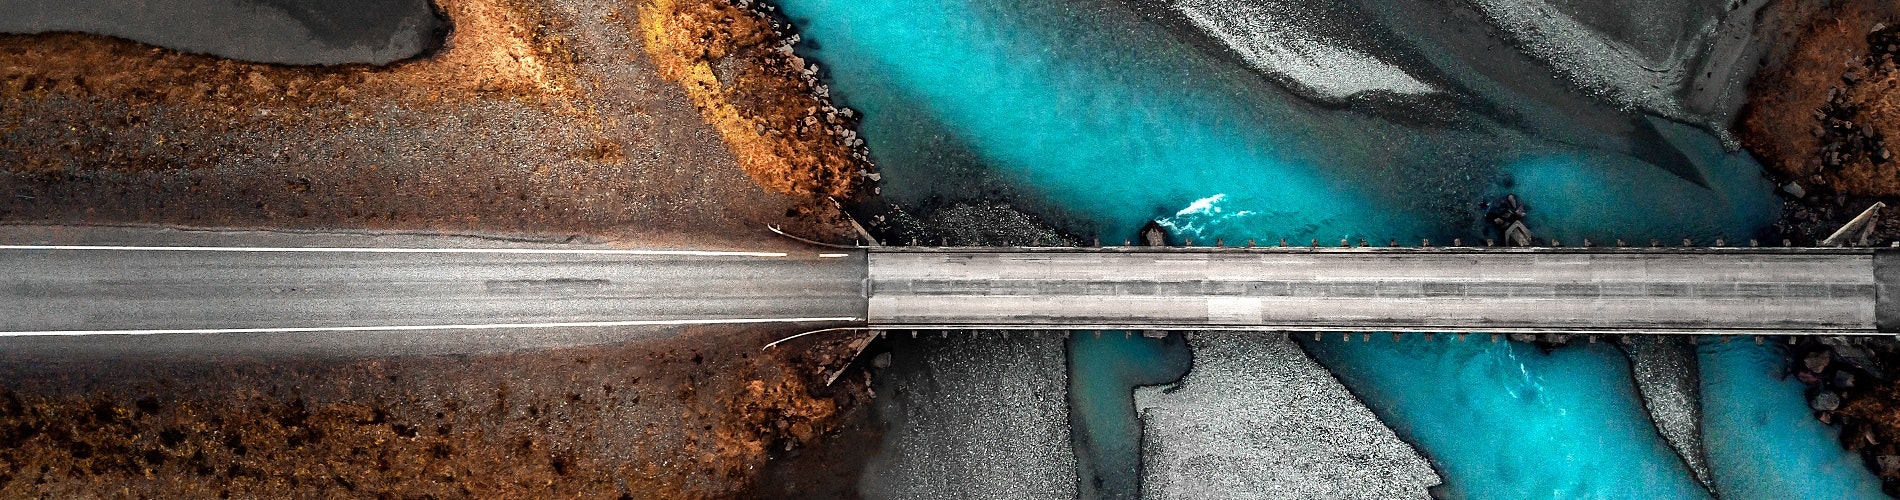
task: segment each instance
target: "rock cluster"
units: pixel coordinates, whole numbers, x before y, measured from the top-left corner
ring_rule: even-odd
[[[1894,153],[1888,145],[1884,134],[1865,123],[1857,124],[1854,120],[1860,117],[1860,105],[1848,99],[1842,88],[1830,89],[1828,104],[1822,108],[1815,110],[1812,114],[1818,122],[1811,133],[1822,140],[1820,163],[1821,172],[1837,169],[1848,163],[1856,161],[1866,161],[1878,164],[1890,161]],[[1862,78],[1857,68],[1846,72],[1841,80],[1850,85]],[[1890,72],[1893,64],[1892,54],[1884,54],[1886,70]]]
[[[1885,377],[1871,350],[1840,339],[1824,339],[1823,341],[1806,344],[1794,352],[1797,365],[1794,370],[1796,379],[1810,386],[1808,397],[1810,407],[1814,409],[1816,418],[1825,423],[1846,423],[1849,419],[1836,414],[1846,397],[1857,395],[1870,383]]]
[[[1876,471],[1883,482],[1883,489],[1890,494],[1900,494],[1900,394],[1896,394],[1896,385],[1888,379],[1884,367],[1893,360],[1899,345],[1886,341],[1833,337],[1805,341],[1790,350],[1791,369],[1795,378],[1808,386],[1807,401],[1817,420],[1841,428],[1840,443],[1847,449],[1861,452],[1869,467]]]
[[[1900,154],[1900,144],[1887,143],[1900,129],[1900,73],[1895,70],[1900,43],[1894,43],[1900,26],[1890,26],[1900,19],[1900,4],[1873,0],[1848,0],[1810,12],[1783,12],[1807,19],[1799,29],[1788,32],[1784,52],[1768,58],[1750,86],[1749,106],[1736,127],[1746,146],[1758,155],[1774,176],[1784,182],[1798,182],[1808,194],[1840,192],[1852,196],[1900,196],[1900,163],[1891,161]]]

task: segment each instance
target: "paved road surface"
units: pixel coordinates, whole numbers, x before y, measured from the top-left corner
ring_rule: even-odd
[[[823,258],[818,251],[746,252],[611,249],[597,245],[531,244],[437,237],[319,234],[188,232],[97,227],[76,236],[34,240],[0,228],[0,236],[14,235],[0,250],[0,336],[90,333],[158,333],[183,331],[218,335],[163,335],[126,345],[205,343],[207,337],[224,337],[241,351],[300,351],[290,339],[347,346],[343,351],[374,351],[374,343],[421,344],[421,352],[462,352],[461,339],[489,345],[472,350],[507,349],[509,335],[539,336],[549,331],[616,330],[624,337],[630,329],[651,334],[687,324],[757,322],[791,332],[861,321],[864,314],[862,253]],[[128,340],[19,339],[3,345],[77,345]]]

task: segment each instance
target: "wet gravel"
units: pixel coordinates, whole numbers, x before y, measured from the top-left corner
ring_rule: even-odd
[[[1712,487],[1711,474],[1704,451],[1700,426],[1701,408],[1697,392],[1700,386],[1696,349],[1691,337],[1679,336],[1640,335],[1631,337],[1631,343],[1622,347],[1630,359],[1637,389],[1652,420],[1665,440],[1685,462],[1698,481],[1706,487]]]
[[[1425,458],[1383,424],[1330,374],[1284,335],[1250,334],[1199,334],[1189,339],[1196,365],[1176,386],[1137,388],[1135,404],[1144,424],[1144,498],[1429,498],[1427,489],[1442,482]]]
[[[877,413],[887,426],[881,454],[872,460],[863,476],[860,493],[866,498],[937,499],[968,498],[1069,499],[1076,498],[1075,459],[1071,444],[1067,396],[1067,368],[1064,335],[1054,333],[959,332],[943,337],[929,331],[913,341],[907,332],[893,332],[891,373],[881,374],[877,389]]]

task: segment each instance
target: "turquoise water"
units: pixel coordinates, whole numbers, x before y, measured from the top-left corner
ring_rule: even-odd
[[[1425,129],[1306,104],[1244,69],[1215,58],[1108,2],[1069,0],[1030,2],[955,0],[787,0],[779,3],[815,47],[803,51],[823,65],[841,101],[866,113],[863,132],[888,180],[883,187],[888,198],[902,205],[939,197],[979,196],[1005,185],[1026,204],[1066,212],[1092,227],[1069,229],[1111,242],[1125,237],[1149,218],[1174,215],[1219,195],[1221,215],[1182,213],[1176,223],[1199,226],[1197,239],[1399,239],[1468,237],[1479,230],[1477,200],[1507,191],[1517,192],[1538,208],[1617,206],[1614,210],[1549,217],[1535,209],[1533,222],[1566,228],[1562,235],[1655,232],[1676,236],[1744,238],[1774,215],[1771,189],[1748,157],[1723,153],[1713,136],[1663,121],[1671,145],[1684,150],[1715,186],[1707,190],[1626,155],[1524,135],[1511,128],[1480,125]]]
[[[1787,375],[1788,359],[1781,346],[1707,339],[1697,348],[1703,379],[1704,441],[1715,476],[1716,488],[1723,498],[1734,500],[1809,498],[1884,498],[1878,481],[1862,464],[1859,455],[1834,446],[1839,432],[1813,419],[1803,397],[1805,386]]]
[[[1425,342],[1422,335],[1409,334],[1396,343],[1383,333],[1364,343],[1357,334],[1347,343],[1332,335],[1319,342],[1301,337],[1301,344],[1355,393],[1401,437],[1426,451],[1446,481],[1440,493],[1449,498],[1707,498],[1680,460],[1660,439],[1638,400],[1625,356],[1608,344],[1583,344],[1545,353],[1528,343],[1490,342],[1488,335],[1474,335],[1462,342],[1449,335],[1437,336],[1437,342]]]
[[[1134,414],[1133,390],[1136,386],[1162,384],[1180,379],[1188,370],[1191,363],[1189,348],[1178,334],[1161,340],[1118,332],[1078,333],[1069,338],[1070,391],[1072,430],[1078,456],[1078,487],[1082,498],[1136,498],[1140,491],[1140,444],[1141,426]]]
[[[1425,229],[1406,217],[1395,217],[1380,195],[1326,172],[1313,151],[1280,137],[1321,136],[1349,124],[1285,119],[1297,113],[1287,101],[1257,101],[1248,97],[1263,85],[1247,74],[1225,70],[1153,27],[1116,15],[1110,2],[1052,2],[1017,5],[954,1],[794,0],[780,3],[806,36],[820,44],[808,54],[823,63],[844,103],[865,112],[863,131],[887,177],[884,194],[900,201],[938,195],[940,161],[977,162],[1010,185],[1032,186],[1036,196],[1095,223],[1105,242],[1122,239],[1148,220],[1223,191],[1290,237],[1355,237],[1369,232],[1419,234]],[[1142,40],[1157,41],[1132,54],[1117,48]],[[1370,162],[1367,152],[1333,151]]]
[[[1708,183],[1704,187],[1624,152],[1578,145],[1597,128],[1572,127],[1563,111],[1528,114],[1528,127],[1469,122],[1445,126],[1400,125],[1369,114],[1315,106],[1123,9],[1120,3],[1094,0],[778,0],[809,42],[800,51],[824,66],[836,97],[865,114],[862,130],[883,172],[885,201],[912,208],[976,198],[1002,198],[1033,211],[1061,214],[1069,232],[1114,243],[1156,217],[1195,241],[1319,241],[1482,237],[1480,201],[1515,192],[1533,205],[1529,222],[1542,238],[1611,240],[1748,239],[1773,219],[1778,204],[1754,160],[1727,151],[1707,132],[1662,120],[1615,116],[1591,118],[1592,123],[1640,120],[1658,136],[1650,147],[1666,148]],[[1306,343],[1392,426],[1417,444],[1445,474],[1451,496],[1705,496],[1644,416],[1622,356],[1607,347],[1575,346],[1547,354],[1516,344]],[[1117,495],[1139,439],[1123,432],[1134,419],[1127,389],[1161,360],[1158,352],[1116,338],[1072,344],[1072,420],[1083,457],[1083,481]],[[1780,449],[1828,450],[1835,444],[1808,434],[1751,435]],[[1747,483],[1761,471],[1716,469],[1718,480]],[[1755,385],[1753,390],[1777,393],[1779,386]],[[1772,418],[1795,418],[1778,406]]]

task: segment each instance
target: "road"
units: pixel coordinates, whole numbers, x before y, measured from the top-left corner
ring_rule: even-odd
[[[369,348],[378,341],[435,337],[445,340],[468,337],[509,344],[503,337],[580,330],[658,331],[696,324],[766,325],[796,331],[861,322],[864,314],[862,253],[779,252],[615,249],[599,245],[528,244],[433,237],[379,237],[321,234],[160,233],[149,230],[103,228],[85,233],[115,235],[74,241],[0,241],[0,322],[0,336],[71,337],[93,334],[207,333],[243,344],[280,344],[289,337]],[[161,335],[173,343],[203,342],[205,335]],[[425,352],[461,352],[457,346],[434,346]],[[274,352],[295,346],[273,345],[251,350]]]
[[[142,229],[98,229],[33,236],[0,229],[0,336],[81,338],[101,334],[154,338],[144,348],[250,342],[272,349],[318,344],[371,352],[406,343],[424,345],[423,352],[460,352],[453,344],[473,338],[506,348],[533,334],[634,329],[649,332],[706,324],[765,325],[792,333],[835,327],[887,329],[1101,329],[1649,333],[1889,334],[1899,329],[1900,253],[1855,249],[1261,249],[1051,248],[818,250],[793,246],[757,251],[613,248],[602,244],[514,242],[434,236],[196,232]],[[89,344],[51,343],[55,351]],[[577,343],[555,338],[534,345]],[[131,335],[190,332],[215,335]]]
[[[1260,329],[1265,330],[1635,333],[1749,333],[1870,334],[1885,331],[1900,308],[1882,297],[1880,282],[1900,283],[1893,279],[1876,280],[1876,253],[1866,249],[1249,249],[890,250],[871,253],[869,323],[882,328]]]

